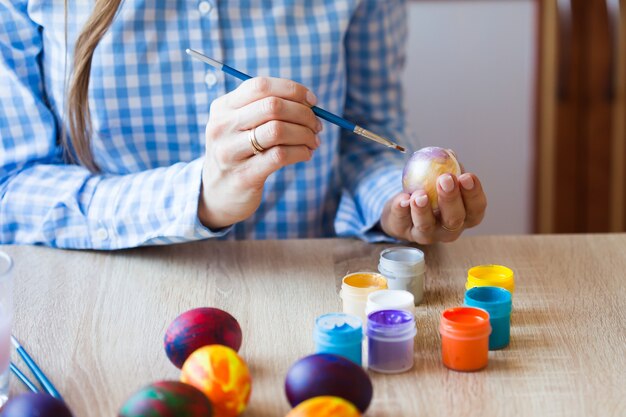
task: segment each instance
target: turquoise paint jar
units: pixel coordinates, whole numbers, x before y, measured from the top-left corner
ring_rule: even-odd
[[[492,331],[489,337],[489,350],[494,350],[501,349],[509,345],[510,339],[510,317],[512,309],[512,298],[511,294],[508,290],[498,287],[482,286],[468,289],[465,294],[464,305],[482,309],[488,312],[489,314]]]
[[[327,353],[334,354],[345,357],[360,366],[362,365],[362,352],[363,330],[362,322],[360,318],[356,316],[344,313],[331,313],[320,316],[316,319],[314,332],[315,350],[316,353]]]

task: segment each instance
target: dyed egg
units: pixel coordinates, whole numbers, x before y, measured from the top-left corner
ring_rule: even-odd
[[[247,366],[240,356],[231,348],[221,345],[210,345],[201,348],[192,353],[182,366],[181,381],[194,386],[203,392],[211,400],[215,417],[230,417],[237,416],[245,410],[251,394],[251,377]]]
[[[225,311],[215,308],[196,308],[181,314],[171,323],[166,332],[164,340],[165,351],[169,359],[176,367],[181,368],[183,364],[190,354],[199,348],[204,346],[216,344],[225,345],[238,352],[242,342],[242,331],[240,325],[234,317]]]
[[[203,393],[193,386],[177,381],[158,381],[144,387],[132,395],[125,403],[119,411],[118,417],[210,417],[213,415],[211,403]]]
[[[72,413],[68,408],[63,401],[44,393],[33,393],[29,392],[13,397],[5,404],[0,413],[0,417],[72,417]]]
[[[438,205],[437,180],[440,175],[448,173],[454,176],[461,176],[461,168],[454,154],[449,150],[438,147],[426,147],[415,152],[406,163],[403,172],[402,180],[404,192],[411,194],[418,190],[424,190],[427,194],[431,205],[433,209],[437,209]]]
[[[354,404],[361,413],[365,412],[371,401],[373,393],[373,389],[370,379],[363,369],[348,359],[332,354],[314,354],[301,359],[294,364],[288,371],[285,384],[285,389],[288,400],[293,408],[307,399],[322,396],[334,396],[342,398]]]
[[[341,398],[332,396],[322,396],[318,397],[315,397],[302,402],[288,413],[286,417],[361,417],[361,414],[353,404]]]

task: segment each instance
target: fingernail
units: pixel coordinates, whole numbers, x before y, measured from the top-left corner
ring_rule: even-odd
[[[417,206],[422,208],[426,207],[426,206],[428,202],[428,196],[426,195],[422,195],[415,198],[415,203],[416,201]]]
[[[468,190],[472,190],[473,189],[475,184],[473,179],[471,175],[464,175],[466,176],[462,176],[459,180],[464,189]]]
[[[454,189],[454,182],[451,176],[452,175],[446,174],[439,179],[439,183],[441,187],[446,193],[451,193]]]
[[[316,134],[315,139],[316,145],[319,147],[321,143],[320,137],[317,135]]]
[[[410,203],[410,200],[403,200],[400,202],[400,206],[404,208],[408,207]]]
[[[317,124],[317,133],[321,132],[323,129],[323,124],[318,119]]]
[[[314,93],[310,92],[312,91],[307,91],[306,95],[306,99],[309,104],[313,106],[314,105],[317,103],[317,98]]]

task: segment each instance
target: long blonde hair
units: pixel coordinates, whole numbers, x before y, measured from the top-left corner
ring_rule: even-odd
[[[88,92],[93,54],[96,47],[111,25],[122,0],[96,0],[94,10],[86,22],[76,42],[74,51],[73,70],[67,95],[67,104],[66,113],[68,117],[70,133],[69,141],[64,131],[61,137],[61,142],[65,152],[73,161],[81,164],[92,172],[99,172],[99,168],[95,161],[91,148],[91,142],[92,124],[88,101]],[[67,0],[65,6],[66,38],[67,36]],[[70,151],[72,146],[79,161],[76,162]]]

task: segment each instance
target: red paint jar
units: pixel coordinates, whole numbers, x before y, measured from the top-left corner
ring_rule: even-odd
[[[491,329],[488,313],[484,310],[471,307],[458,307],[445,310],[442,314],[440,324],[440,331],[442,339],[442,359],[445,366],[456,371],[476,371],[486,367],[488,362],[489,340]]]

